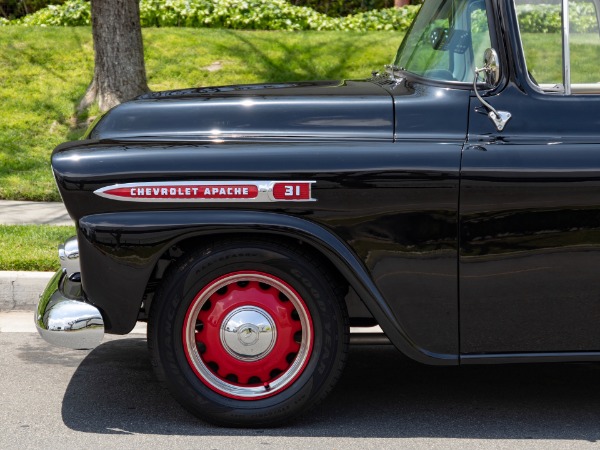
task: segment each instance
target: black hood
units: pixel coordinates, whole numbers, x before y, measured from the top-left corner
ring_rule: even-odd
[[[242,85],[160,92],[147,94],[120,105],[105,114],[87,136],[91,139],[146,139],[205,140],[263,138],[372,139],[392,140],[393,135],[393,104],[390,94],[379,86],[369,81],[329,81],[276,84]]]

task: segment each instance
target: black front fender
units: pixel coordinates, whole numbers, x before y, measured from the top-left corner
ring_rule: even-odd
[[[351,249],[333,233],[322,226],[301,218],[282,214],[246,211],[203,210],[199,211],[161,211],[108,213],[85,216],[80,219],[78,235],[83,287],[90,301],[104,312],[107,333],[124,334],[130,332],[135,324],[146,287],[159,258],[171,247],[179,242],[196,237],[230,233],[243,234],[258,233],[284,236],[305,242],[313,247],[331,261],[358,294],[391,341],[406,355],[416,360],[430,364],[457,364],[457,355],[447,355],[433,354],[417,347],[404,331],[363,265]]]

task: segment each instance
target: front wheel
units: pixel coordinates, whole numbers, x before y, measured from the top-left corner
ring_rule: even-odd
[[[325,266],[317,258],[289,247],[272,243],[231,241],[218,243],[195,252],[172,267],[156,295],[151,309],[148,342],[156,372],[180,403],[205,420],[226,426],[266,426],[278,424],[299,414],[318,402],[331,390],[342,372],[347,352],[348,328],[342,291]]]

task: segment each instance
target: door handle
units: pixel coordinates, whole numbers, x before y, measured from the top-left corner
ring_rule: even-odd
[[[487,151],[487,148],[483,146],[479,145],[470,145],[466,148],[469,150],[486,151]]]

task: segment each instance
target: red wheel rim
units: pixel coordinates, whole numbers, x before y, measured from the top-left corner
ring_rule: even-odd
[[[226,397],[244,400],[255,400],[271,396],[288,388],[303,373],[312,353],[314,336],[311,316],[305,303],[297,292],[283,280],[270,274],[250,271],[227,274],[212,281],[197,294],[186,313],[183,330],[183,346],[188,363],[198,378],[212,390]]]

